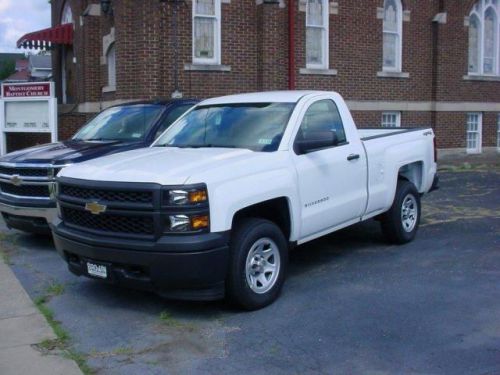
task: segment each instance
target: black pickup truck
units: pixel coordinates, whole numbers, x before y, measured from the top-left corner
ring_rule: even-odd
[[[51,233],[48,225],[56,213],[56,204],[52,193],[57,173],[66,166],[114,153],[147,147],[181,115],[198,102],[189,98],[180,100],[135,102],[113,106],[101,112],[82,127],[72,139],[61,142],[37,146],[10,153],[0,158],[0,211],[8,227],[39,234]]]

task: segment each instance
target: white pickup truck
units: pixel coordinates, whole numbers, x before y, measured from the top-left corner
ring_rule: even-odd
[[[63,169],[58,178],[58,198],[59,218],[52,227],[57,249],[73,273],[141,289],[147,289],[169,297],[206,300],[227,297],[245,309],[259,309],[277,299],[285,279],[289,249],[353,224],[372,218],[378,219],[388,240],[395,243],[405,243],[415,238],[421,215],[420,196],[437,187],[434,135],[431,128],[391,128],[357,129],[343,98],[335,92],[299,91],[243,94],[205,100],[177,120],[151,147],[101,158]]]

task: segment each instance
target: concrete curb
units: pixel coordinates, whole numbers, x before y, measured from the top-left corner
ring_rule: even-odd
[[[72,360],[55,355],[44,355],[32,346],[41,342],[46,339],[55,339],[56,337],[54,333],[8,266],[0,260],[0,375],[15,375],[19,374],[28,375],[64,375],[78,375],[82,374],[76,363]]]

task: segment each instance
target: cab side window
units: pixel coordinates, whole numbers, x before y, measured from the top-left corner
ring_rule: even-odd
[[[315,102],[307,109],[299,129],[297,136],[297,140],[318,140],[329,136],[333,132],[335,133],[338,141],[338,145],[344,144],[347,141],[341,117],[336,105],[332,100],[327,99]]]
[[[188,104],[190,105],[185,105],[179,106],[173,109],[162,119],[160,124],[156,132],[154,139],[156,140],[170,125],[189,109],[194,105],[192,104]]]

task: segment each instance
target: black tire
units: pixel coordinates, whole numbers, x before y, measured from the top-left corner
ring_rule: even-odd
[[[270,304],[276,300],[280,293],[285,279],[288,261],[288,244],[282,232],[278,226],[269,220],[254,218],[242,219],[237,225],[230,244],[230,259],[228,276],[226,282],[226,294],[229,300],[241,308],[248,310],[254,310],[262,308]],[[278,250],[279,255],[274,258],[270,257],[269,263],[278,262],[279,266],[277,268],[276,275],[273,282],[269,284],[270,289],[263,292],[256,292],[252,288],[247,280],[247,259],[251,250],[260,240],[263,245],[267,242],[275,245],[267,247]],[[254,288],[258,288],[258,281],[257,284]]]
[[[421,214],[421,209],[420,196],[414,184],[406,180],[399,180],[397,186],[394,200],[390,209],[381,216],[381,225],[383,234],[389,242],[397,244],[403,244],[412,241],[415,237],[419,226]],[[405,201],[410,203],[410,207],[416,207],[416,219],[412,227],[405,225],[402,214],[403,209],[403,205]],[[407,201],[407,199],[413,199],[413,202]]]

